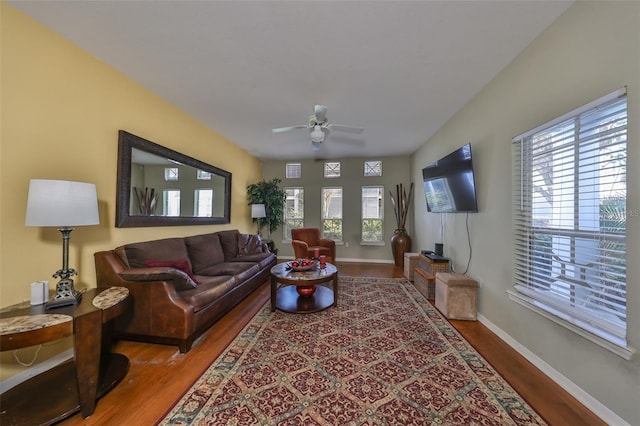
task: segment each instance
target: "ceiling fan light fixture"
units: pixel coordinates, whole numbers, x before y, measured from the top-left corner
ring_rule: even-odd
[[[315,125],[313,130],[310,134],[312,142],[317,143],[323,142],[325,138],[325,133],[324,133],[319,125]]]
[[[321,146],[321,142],[313,141],[312,142],[312,146],[314,151],[318,151],[319,150]]]

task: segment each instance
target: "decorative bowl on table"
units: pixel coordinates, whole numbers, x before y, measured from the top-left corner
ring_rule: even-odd
[[[316,261],[312,259],[297,259],[288,263],[288,268],[289,266],[291,270],[299,272],[311,270],[316,264]]]

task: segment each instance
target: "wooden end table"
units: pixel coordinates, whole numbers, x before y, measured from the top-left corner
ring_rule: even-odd
[[[322,270],[318,265],[309,271],[297,272],[290,269],[288,263],[280,263],[271,268],[271,311],[278,309],[282,311],[296,313],[308,313],[321,311],[331,306],[337,306],[338,290],[338,271],[334,264],[326,263],[326,267]],[[315,291],[309,296],[301,296],[298,292],[298,287],[314,287]],[[319,285],[332,281],[332,289]],[[278,289],[278,282],[285,285]]]
[[[128,372],[129,361],[123,354],[111,353],[113,319],[124,313],[129,306],[129,293],[126,287],[114,287],[107,289],[91,289],[85,292],[78,304],[46,310],[44,304],[33,306],[22,304],[0,310],[0,351],[12,350],[44,343],[74,335],[74,358],[21,383],[0,395],[0,424],[53,424],[79,411],[85,419],[94,412],[97,399],[104,395],[123,379]]]

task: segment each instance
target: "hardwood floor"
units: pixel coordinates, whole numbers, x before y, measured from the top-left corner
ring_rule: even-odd
[[[169,346],[123,341],[116,343],[114,350],[127,356],[131,363],[129,373],[117,387],[98,401],[94,414],[85,420],[77,414],[59,424],[66,425],[151,425],[160,419],[235,337],[252,317],[269,299],[269,286],[266,282],[262,287],[241,303],[197,340],[191,351],[186,354],[180,354],[176,346]],[[551,425],[606,425],[602,421],[480,323],[471,321],[451,321],[453,325],[478,351],[527,401]],[[347,276],[392,277],[403,277],[403,268],[387,264],[362,264],[337,262],[340,273]]]

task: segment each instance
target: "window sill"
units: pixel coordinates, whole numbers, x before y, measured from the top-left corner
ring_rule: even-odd
[[[561,317],[560,313],[532,298],[522,294],[514,290],[508,290],[507,293],[511,301],[515,302],[528,309],[539,314],[555,323],[568,329],[603,348],[612,352],[626,360],[630,360],[636,352],[635,348],[627,346],[625,342],[621,341],[620,344],[613,342],[612,339],[621,340],[615,338],[607,339],[596,334],[596,330],[586,324],[582,324],[578,326],[571,321],[576,321]]]
[[[386,242],[382,241],[360,241],[360,245],[365,246],[384,246]]]

